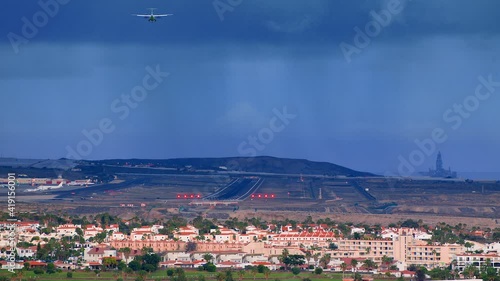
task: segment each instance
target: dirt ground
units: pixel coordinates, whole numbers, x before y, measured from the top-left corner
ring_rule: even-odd
[[[221,219],[229,217],[260,217],[269,221],[275,219],[292,219],[300,221],[311,215],[314,220],[327,217],[335,221],[386,225],[409,219],[420,220],[429,225],[444,222],[454,225],[460,222],[468,225],[493,228],[500,227],[500,214],[498,210],[500,199],[500,182],[478,182],[470,183],[454,181],[432,180],[433,181],[369,179],[321,179],[310,177],[291,177],[283,176],[263,177],[264,182],[255,193],[263,198],[251,197],[228,206],[196,206],[190,203],[194,200],[179,198],[177,196],[201,194],[202,197],[218,191],[237,177],[225,177],[215,178],[201,175],[185,176],[169,175],[167,176],[136,176],[124,178],[121,182],[85,188],[62,189],[63,194],[51,191],[38,194],[23,191],[26,187],[20,187],[16,200],[16,208],[18,212],[34,212],[80,214],[78,215],[106,212],[128,218],[135,215],[149,219],[165,219],[177,214],[190,219],[198,215]],[[7,201],[0,202],[0,208],[7,210]],[[6,197],[6,189],[2,189],[0,195]]]
[[[287,218],[302,221],[306,219],[309,215],[315,220],[322,218],[329,218],[335,221],[342,222],[363,223],[372,225],[375,224],[379,224],[386,226],[391,223],[395,223],[409,219],[418,220],[422,220],[424,224],[433,225],[442,222],[447,223],[451,225],[455,225],[459,223],[466,224],[470,226],[477,226],[487,228],[491,228],[500,227],[500,220],[485,218],[473,218],[448,216],[428,215],[423,215],[415,214],[409,215],[387,214],[332,214],[312,213],[282,212],[271,212],[267,211],[263,212],[254,212],[239,211],[230,215],[239,219],[243,219],[246,217],[259,217],[269,221],[274,219],[278,220]]]

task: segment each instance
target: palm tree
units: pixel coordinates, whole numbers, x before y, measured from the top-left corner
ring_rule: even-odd
[[[147,272],[143,270],[141,270],[137,272],[137,274],[140,279],[140,280],[144,280],[147,274]]]
[[[469,242],[465,242],[464,247],[466,247],[466,252],[471,252],[471,251],[470,247],[471,249],[474,245],[474,244]]]
[[[464,274],[470,278],[472,278],[475,274],[477,268],[473,265],[471,264],[466,267],[465,268],[463,272],[464,272]]]
[[[356,270],[356,268],[358,264],[358,261],[356,259],[352,259],[351,261],[351,265],[353,268],[355,272]]]
[[[342,275],[343,273],[342,277],[344,280],[344,275],[346,268],[347,270],[348,265],[344,262],[340,265],[342,271]]]
[[[375,264],[372,260],[368,259],[367,258],[364,262],[363,260],[363,266],[367,268],[368,270],[372,270],[375,266]]]
[[[124,254],[125,260],[129,260],[128,259],[131,252],[131,249],[128,247],[124,247],[126,248],[122,248],[118,251]]]
[[[279,258],[280,262],[285,263],[284,261],[285,261],[289,254],[289,252],[287,248],[286,248],[284,249],[283,249],[282,253]],[[286,267],[287,267],[286,263],[285,266]]]
[[[123,272],[123,279],[126,280],[127,280],[128,276],[131,276],[129,275],[133,274],[133,270],[131,268],[127,267]]]
[[[271,271],[268,267],[267,267],[265,267],[264,270],[264,272],[263,272],[266,279],[267,281],[269,276],[270,275]]]
[[[315,262],[315,266],[317,266],[320,255],[320,253],[315,253],[313,256],[313,258]]]
[[[225,276],[224,274],[219,272],[216,276],[216,280],[219,281],[223,281],[225,280]]]
[[[239,270],[237,273],[240,281],[243,279],[245,272],[244,270]]]
[[[436,264],[437,264],[436,260],[436,256],[437,252],[436,249],[433,249],[432,251],[433,259],[433,263]]]
[[[203,259],[208,263],[212,261],[213,259],[213,255],[209,254],[211,253],[207,253],[203,255]]]
[[[305,254],[306,263],[309,264],[310,260],[312,256],[311,252],[310,251],[306,251]]]
[[[257,272],[258,274],[258,269],[255,265],[254,268],[253,266],[251,270],[253,277],[254,281],[256,277]]]
[[[323,269],[327,269],[329,262],[330,264],[331,258],[331,254],[328,253],[321,257],[320,262],[321,265]]]
[[[22,281],[24,273],[23,270],[20,270],[16,272],[14,276],[15,280],[19,279],[17,280]]]
[[[390,264],[392,264],[393,260],[393,258],[391,257],[389,257],[385,255],[382,258],[382,264],[385,264],[383,265],[388,266]]]

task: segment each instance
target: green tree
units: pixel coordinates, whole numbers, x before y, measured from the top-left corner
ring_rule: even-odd
[[[56,272],[55,267],[56,266],[52,263],[49,263],[48,262],[46,271],[48,274],[52,274]]]
[[[127,266],[127,264],[125,262],[121,261],[120,261],[117,266],[117,267],[119,271],[123,271]]]
[[[174,275],[171,280],[174,281],[187,281],[187,278],[185,272],[182,268],[176,268],[174,274]]]
[[[338,246],[334,243],[330,243],[328,247],[330,250],[337,250],[338,248]]]
[[[498,270],[491,266],[487,266],[481,275],[481,277],[483,280],[484,281],[499,281],[500,279],[500,277],[497,271]]]
[[[140,262],[137,260],[131,260],[133,261],[129,262],[128,267],[134,271],[136,271],[140,270],[142,266]]]
[[[158,269],[159,263],[161,259],[159,255],[155,253],[150,252],[143,255],[142,258],[143,263],[142,266],[143,269],[149,272],[155,271]]]
[[[315,274],[317,275],[321,275],[323,273],[323,269],[321,267],[317,267],[314,271]]]
[[[289,255],[285,257],[284,257],[282,262],[284,263],[287,268],[290,266],[297,266],[305,264],[304,255]]]
[[[226,269],[225,276],[225,281],[234,281],[233,277],[232,272],[229,268],[227,271]]]
[[[213,263],[207,263],[205,266],[205,270],[208,272],[216,272],[217,268]]]
[[[197,243],[193,242],[189,241],[191,242],[187,242],[186,245],[186,252],[191,252],[196,251],[197,247]]]
[[[104,257],[102,260],[102,262],[103,266],[107,269],[109,269],[117,267],[118,263],[115,257]]]
[[[294,276],[298,276],[296,275],[300,274],[301,270],[299,267],[293,267],[291,270]]]
[[[425,270],[426,272],[425,268],[422,267],[418,269],[417,270],[415,274],[416,280],[419,281],[424,281],[426,277],[425,278],[426,273]]]

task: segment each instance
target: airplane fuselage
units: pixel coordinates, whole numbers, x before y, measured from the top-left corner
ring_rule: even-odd
[[[156,22],[156,18],[152,15],[151,15],[148,20],[150,22]]]

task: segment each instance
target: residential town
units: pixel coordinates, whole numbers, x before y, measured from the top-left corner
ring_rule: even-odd
[[[125,221],[114,222],[118,218],[110,218],[106,214],[92,224],[62,223],[31,221],[15,221],[17,247],[10,247],[9,240],[11,222],[0,222],[1,235],[0,256],[3,270],[8,268],[7,258],[13,254],[16,258],[15,269],[45,267],[50,263],[61,270],[101,270],[110,266],[109,259],[114,260],[113,264],[123,263],[129,265],[147,249],[160,257],[158,268],[174,268],[197,269],[210,262],[217,268],[245,269],[251,267],[263,266],[271,270],[281,270],[288,268],[284,255],[301,257],[302,262],[294,264],[303,270],[319,268],[326,271],[343,272],[360,272],[410,278],[415,275],[415,269],[423,267],[429,270],[440,268],[449,268],[459,276],[467,277],[468,268],[489,266],[500,270],[500,244],[496,232],[474,229],[466,231],[464,227],[458,226],[447,235],[460,233],[457,238],[466,234],[489,242],[480,242],[461,239],[453,243],[437,241],[442,230],[451,226],[441,225],[433,227],[421,226],[410,220],[399,225],[366,227],[331,222],[323,223],[268,223],[253,219],[242,222],[231,220],[220,223],[198,217],[189,223],[185,221],[150,224]]]

